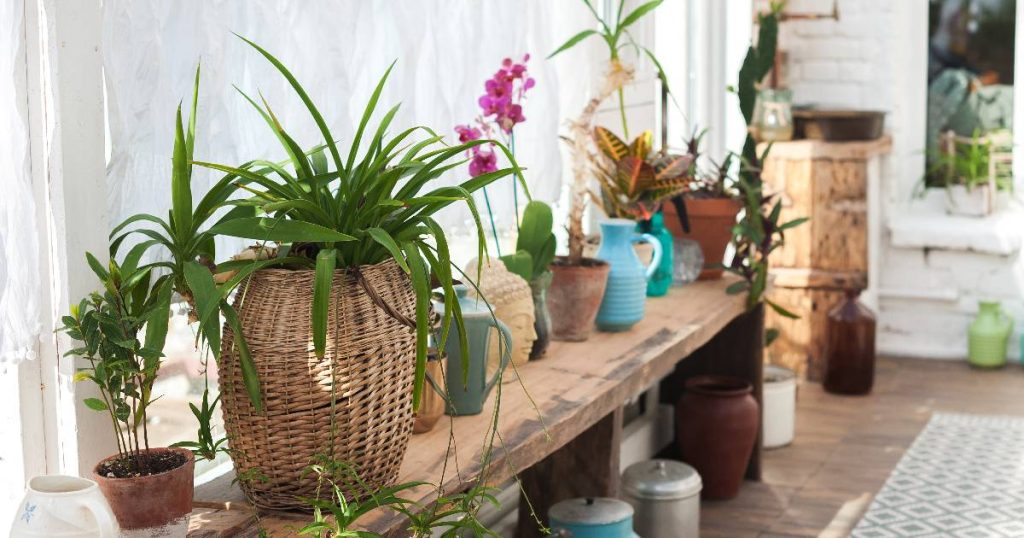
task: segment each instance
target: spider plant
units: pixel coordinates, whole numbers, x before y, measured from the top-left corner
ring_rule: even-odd
[[[133,246],[124,257],[123,265],[134,268],[149,249],[164,249],[169,255],[169,261],[155,262],[142,267],[163,269],[168,272],[154,283],[154,289],[158,288],[162,309],[154,312],[155,319],[166,329],[170,310],[171,292],[176,292],[188,303],[190,320],[200,322],[197,338],[207,345],[217,361],[221,352],[220,312],[232,327],[235,336],[234,345],[238,348],[244,384],[256,410],[262,409],[258,376],[241,332],[237,314],[227,300],[229,294],[246,275],[270,262],[246,263],[236,276],[218,289],[212,278],[215,256],[215,232],[207,228],[212,224],[227,222],[237,218],[255,215],[254,207],[228,199],[246,179],[232,172],[220,179],[194,204],[192,177],[196,119],[201,68],[197,67],[194,80],[192,101],[187,127],[183,122],[180,104],[177,111],[171,173],[171,206],[166,219],[150,214],[135,214],[122,222],[111,231],[110,258],[116,259],[121,246],[131,235],[140,235],[145,239]],[[241,166],[238,170],[252,170],[256,163],[250,162]],[[233,208],[218,218],[219,210],[227,205]],[[234,262],[230,262],[220,267],[229,268]],[[158,350],[164,344],[160,340]]]
[[[646,47],[639,45],[630,33],[629,28],[660,5],[663,0],[652,0],[642,4],[626,15],[624,9],[627,0],[620,0],[613,20],[607,20],[598,13],[591,0],[582,0],[599,25],[599,29],[586,29],[574,35],[548,56],[549,59],[575,46],[590,36],[599,36],[608,48],[609,56],[613,69],[621,69],[621,54],[623,50],[631,48],[638,55],[646,55],[654,65],[661,81],[667,89],[667,78],[660,63],[654,54]],[[623,87],[619,87],[617,91],[618,103],[624,138],[630,138],[625,108]]]
[[[262,95],[259,102],[238,90],[264,120],[286,153],[291,168],[263,160],[255,161],[260,171],[200,161],[195,164],[240,177],[261,215],[222,221],[210,229],[210,233],[280,243],[293,259],[300,258],[315,267],[314,295],[311,309],[314,350],[319,358],[325,354],[329,300],[334,270],[352,270],[393,259],[410,278],[416,295],[415,320],[417,334],[414,403],[418,407],[425,376],[432,277],[440,283],[446,304],[453,306],[442,315],[441,344],[446,340],[453,321],[457,325],[461,348],[466,349],[465,332],[453,285],[450,256],[444,229],[433,216],[456,201],[467,204],[478,232],[478,257],[484,259],[487,244],[472,193],[506,176],[515,175],[528,194],[521,171],[509,149],[496,141],[480,139],[450,146],[431,129],[419,126],[406,129],[394,136],[387,134],[400,105],[388,109],[372,132],[367,129],[394,64],[389,67],[370,96],[347,153],[343,156],[321,112],[291,71],[269,52],[246,38],[239,36],[275,67],[299,97],[323,137],[323,146],[306,155],[280,122]],[[477,176],[456,185],[432,187],[444,174],[465,164],[467,151],[484,144],[492,144],[505,154],[512,167]]]
[[[692,160],[691,155],[672,155],[664,151],[652,152],[652,131],[645,131],[628,145],[609,130],[598,126],[594,133],[595,142],[605,159],[597,164],[597,176],[601,194],[591,193],[596,202],[602,205],[605,213],[611,218],[626,218],[641,221],[649,220],[662,202],[685,191],[689,185]]]

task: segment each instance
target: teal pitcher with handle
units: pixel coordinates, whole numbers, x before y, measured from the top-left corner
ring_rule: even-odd
[[[602,234],[600,247],[596,257],[609,263],[610,269],[606,289],[596,319],[597,329],[607,332],[618,332],[628,330],[643,318],[648,282],[658,268],[662,258],[662,247],[658,239],[649,234],[640,234],[635,231],[636,225],[635,221],[624,219],[611,219],[600,223]],[[654,255],[649,265],[644,268],[633,247],[633,243],[644,242],[651,244],[654,249]]]
[[[510,329],[503,323],[493,317],[490,310],[483,300],[467,297],[468,289],[466,285],[459,284],[454,286],[461,311],[467,338],[467,353],[464,357],[460,350],[458,326],[452,321],[445,347],[447,358],[444,375],[447,397],[446,414],[452,416],[473,415],[481,413],[485,401],[511,358],[511,347],[512,335]],[[489,342],[492,328],[498,328],[504,339],[499,367],[488,380],[487,369]],[[435,308],[439,313],[443,313],[445,304],[435,302]],[[468,364],[468,378],[464,376],[464,364]]]
[[[1002,309],[998,301],[979,301],[979,313],[970,326],[968,332],[968,361],[973,366],[983,368],[996,368],[1004,366],[1006,362],[1008,340],[1013,328],[1013,321]]]

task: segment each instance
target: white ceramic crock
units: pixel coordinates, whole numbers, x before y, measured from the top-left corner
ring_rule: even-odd
[[[31,478],[25,496],[16,513],[10,536],[16,538],[118,538],[119,529],[114,515],[96,483],[90,480],[72,476],[53,475]]]

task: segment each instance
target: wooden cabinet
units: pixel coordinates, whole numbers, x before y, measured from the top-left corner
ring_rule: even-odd
[[[820,380],[826,339],[827,313],[842,297],[844,287],[866,288],[871,264],[869,250],[871,228],[868,223],[870,186],[878,172],[877,159],[889,152],[892,143],[887,136],[875,141],[842,143],[805,140],[774,144],[764,165],[765,191],[778,193],[783,202],[782,222],[801,217],[811,217],[809,222],[787,232],[785,244],[772,255],[772,286],[768,295],[771,300],[800,316],[797,320],[787,319],[769,310],[765,327],[780,330],[780,336],[765,352],[770,361],[795,370],[813,380]]]

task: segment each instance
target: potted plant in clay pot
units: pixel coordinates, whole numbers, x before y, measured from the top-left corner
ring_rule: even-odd
[[[729,176],[734,157],[730,154],[710,172],[701,172],[694,166],[691,185],[685,194],[674,197],[663,206],[665,224],[676,237],[692,239],[700,245],[706,263],[697,279],[704,280],[720,278],[724,271],[723,260],[728,245],[732,238],[732,229],[743,204],[738,198]],[[688,152],[693,155],[695,164],[700,154],[700,143],[706,131],[693,134],[687,142]]]
[[[92,381],[99,390],[99,398],[86,398],[85,406],[109,415],[119,453],[100,461],[94,468],[93,477],[110,504],[121,529],[133,536],[160,536],[184,538],[192,505],[194,456],[185,448],[151,448],[148,441],[147,414],[153,395],[152,391],[159,369],[167,327],[146,322],[159,316],[166,307],[161,301],[159,289],[150,287],[151,266],[139,266],[131,259],[120,265],[112,260],[106,268],[91,254],[87,254],[89,265],[99,278],[103,291],[92,294],[73,307],[70,314],[62,319],[62,330],[83,344],[64,355],[82,357],[89,365],[75,373],[75,381]]]
[[[290,71],[267,51],[245,39],[282,74],[305,105],[322,138],[312,151],[303,152],[266,103],[246,98],[281,143],[289,163],[260,160],[256,167],[195,163],[246,180],[242,185],[260,214],[217,223],[210,233],[279,244],[276,259],[248,262],[231,280],[240,288],[226,317],[219,367],[224,420],[235,466],[239,476],[261,476],[260,480],[242,480],[243,491],[261,508],[301,508],[305,497],[316,497],[317,481],[303,472],[313,457],[321,455],[350,464],[364,483],[338,483],[355,496],[390,485],[396,479],[413,426],[413,412],[424,390],[428,337],[431,326],[431,281],[434,276],[449,307],[441,317],[439,347],[443,347],[454,322],[462,351],[466,349],[465,329],[453,286],[452,268],[444,230],[432,216],[452,203],[467,203],[477,224],[479,258],[485,253],[485,239],[472,193],[512,174],[527,188],[513,157],[504,145],[487,139],[448,146],[427,127],[413,127],[393,136],[386,134],[399,108],[391,107],[374,128],[367,130],[391,68],[385,73],[371,95],[346,156],[341,153],[318,108]],[[503,152],[513,166],[482,174],[455,186],[430,187],[467,152],[486,143]],[[195,272],[194,296],[201,323],[228,299],[230,283],[217,288],[212,274]],[[257,371],[263,410],[252,405],[245,381],[245,368]],[[372,396],[356,399],[344,396],[353,392]]]
[[[502,256],[501,260],[509,271],[518,275],[529,283],[533,298],[535,339],[529,355],[530,361],[542,358],[551,340],[552,324],[547,302],[547,293],[552,281],[551,265],[555,257],[556,240],[552,231],[553,225],[553,217],[551,207],[541,201],[530,201],[524,211],[517,241],[515,254]]]
[[[554,57],[593,36],[599,36],[609,49],[609,67],[595,96],[589,101],[580,115],[569,123],[570,133],[565,139],[569,146],[572,160],[573,181],[571,187],[568,229],[568,256],[557,256],[552,266],[552,282],[548,296],[548,304],[552,319],[552,334],[556,340],[582,341],[588,338],[604,295],[610,268],[606,262],[583,256],[587,240],[583,224],[593,167],[597,157],[593,149],[592,125],[594,116],[602,102],[614,94],[618,95],[618,102],[624,137],[629,138],[623,89],[634,79],[634,67],[622,61],[623,49],[646,55],[653,61],[663,83],[667,80],[651,50],[639,46],[629,37],[628,28],[660,5],[662,0],[655,0],[643,3],[627,14],[624,9],[625,0],[620,0],[614,19],[606,20],[600,16],[589,0],[582,0],[599,25],[599,29],[586,29],[571,37],[548,57]]]

